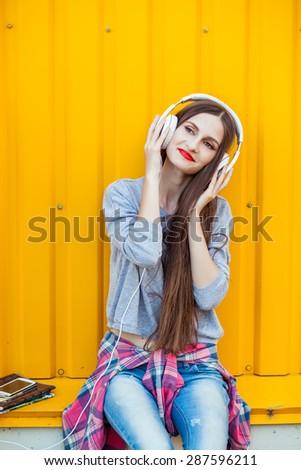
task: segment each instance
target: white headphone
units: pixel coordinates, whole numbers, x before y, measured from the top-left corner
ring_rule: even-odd
[[[220,105],[225,108],[233,118],[235,124],[237,137],[237,149],[227,169],[226,173],[233,167],[239,156],[240,152],[240,148],[243,141],[243,130],[241,122],[236,113],[227,105],[216,97],[206,94],[191,94],[183,98],[174,104],[168,107],[161,116],[157,124],[158,125],[163,118],[167,116],[166,120],[163,127],[162,132],[169,126],[169,131],[162,145],[161,149],[166,149],[172,138],[177,127],[178,122],[178,118],[173,114],[169,114],[172,110],[180,104],[191,101],[195,101],[208,99]],[[218,167],[218,170],[221,170],[224,166],[228,164],[230,160],[230,156],[226,153],[225,153]]]

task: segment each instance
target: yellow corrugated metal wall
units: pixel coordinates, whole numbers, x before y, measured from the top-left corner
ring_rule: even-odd
[[[109,248],[98,216],[105,186],[117,178],[142,176],[144,169],[143,147],[148,127],[153,117],[183,96],[195,92],[210,93],[227,102],[240,115],[245,131],[245,142],[231,182],[223,194],[230,201],[236,221],[231,248],[231,283],[228,295],[218,310],[225,332],[219,350],[224,363],[234,374],[282,375],[301,372],[300,337],[301,333],[300,310],[301,247],[300,242],[301,186],[300,131],[301,117],[300,70],[301,0],[121,0],[0,0],[0,83],[1,97],[0,118],[1,154],[0,181],[1,201],[0,262],[1,308],[1,376],[14,371],[36,378],[58,376],[85,377],[94,369],[97,347],[105,329],[105,308],[108,285]]]

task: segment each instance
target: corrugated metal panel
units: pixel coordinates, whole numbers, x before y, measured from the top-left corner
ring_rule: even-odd
[[[300,82],[300,52],[301,6],[299,0],[244,0],[148,0],[59,1],[43,0],[2,0],[0,4],[1,31],[0,41],[1,127],[1,330],[1,376],[14,370],[32,377],[68,376],[85,377],[94,369],[97,346],[105,328],[105,307],[108,284],[109,244],[104,241],[97,218],[104,189],[109,182],[121,177],[140,177],[144,170],[143,146],[148,126],[153,116],[181,97],[194,92],[206,92],[217,96],[234,108],[241,117],[245,131],[245,143],[230,186],[224,192],[237,219],[231,249],[232,255],[230,292],[218,310],[226,334],[220,345],[220,353],[225,365],[236,374],[280,375],[300,372],[300,304],[301,250],[299,241],[301,204],[300,183]],[[273,217],[264,227],[273,241],[256,232],[256,226],[267,216]],[[40,238],[44,232],[48,237],[41,243],[27,241],[29,237]],[[91,237],[81,242],[76,235],[77,223],[81,237]],[[42,232],[33,232],[34,217]],[[248,239],[237,242],[245,234]]]

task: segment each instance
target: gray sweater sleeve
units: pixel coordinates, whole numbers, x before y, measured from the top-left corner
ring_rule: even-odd
[[[203,310],[210,310],[216,307],[224,298],[228,290],[230,270],[229,267],[230,260],[229,245],[230,240],[229,238],[232,228],[232,213],[228,202],[223,197],[218,197],[218,205],[215,217],[212,226],[212,235],[208,247],[209,252],[212,258],[219,270],[216,279],[210,284],[204,288],[201,288],[193,284],[194,298],[199,308]],[[217,251],[215,250],[221,247],[223,247]]]
[[[118,248],[129,261],[141,267],[151,267],[157,265],[162,256],[162,227],[160,223],[151,222],[143,218],[137,218],[139,210],[137,203],[133,200],[128,186],[125,181],[121,179],[110,184],[105,191],[103,201],[103,206],[107,232],[114,247]]]

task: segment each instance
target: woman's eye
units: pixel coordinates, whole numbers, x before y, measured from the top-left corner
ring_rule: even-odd
[[[208,147],[212,150],[214,150],[214,148],[212,144],[210,142],[206,141],[205,140],[205,145]]]
[[[193,134],[193,129],[191,127],[187,126],[185,126],[185,128],[187,131],[188,132],[191,134]]]

